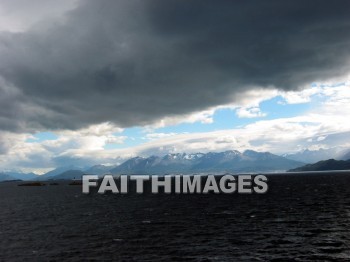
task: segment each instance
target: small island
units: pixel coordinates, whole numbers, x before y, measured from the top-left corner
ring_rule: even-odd
[[[82,181],[80,180],[75,180],[71,182],[68,184],[74,186],[78,186],[82,185]]]
[[[37,182],[29,182],[27,183],[20,184],[17,186],[46,186],[46,184],[45,183]]]

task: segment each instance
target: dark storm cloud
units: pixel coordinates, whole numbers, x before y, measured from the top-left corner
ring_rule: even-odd
[[[127,126],[148,124],[162,117],[179,115],[234,101],[241,92],[256,87],[268,88],[273,87],[286,90],[297,89],[305,84],[344,75],[349,72],[350,42],[350,1],[256,1],[150,0],[102,1],[81,1],[78,7],[67,14],[64,20],[46,21],[22,33],[0,33],[0,74],[6,83],[17,88],[19,92],[1,101],[0,128],[12,130],[25,128],[40,129],[75,129],[89,124],[111,121],[120,126]],[[0,87],[1,97],[7,96]],[[3,103],[8,104],[4,109]]]

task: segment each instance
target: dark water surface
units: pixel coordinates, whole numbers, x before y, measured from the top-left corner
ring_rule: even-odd
[[[325,174],[270,176],[269,191],[266,195],[223,195],[134,195],[100,195],[96,194],[82,195],[80,186],[65,185],[38,187],[19,187],[14,183],[0,183],[0,261],[45,261],[54,260],[61,261],[102,260],[129,261],[180,261],[184,260],[207,261],[350,261],[350,173],[348,174]]]

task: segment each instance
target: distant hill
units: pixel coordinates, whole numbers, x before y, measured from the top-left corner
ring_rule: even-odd
[[[302,151],[297,152],[288,154],[284,154],[283,157],[289,159],[306,163],[316,163],[316,162],[328,159],[345,160],[350,159],[350,151],[349,153],[349,157],[345,158],[345,153],[348,152],[343,149],[345,148],[336,147],[334,148],[325,149],[311,150],[307,149]]]
[[[289,170],[289,172],[293,172],[310,171],[319,171],[338,170],[350,170],[350,159],[345,161],[341,160],[330,159],[328,160],[320,161],[314,164],[309,164],[293,169]]]
[[[27,181],[34,180],[39,176],[34,173],[26,173],[10,171],[5,171],[0,173],[0,181],[16,180],[20,180]]]
[[[95,165],[89,168],[84,171],[87,174],[89,174],[102,175],[110,173],[110,170],[114,168],[113,166],[97,165]]]
[[[49,179],[56,180],[66,180],[81,179],[82,177],[85,173],[83,171],[79,170],[70,170],[66,171],[61,174],[52,177]]]
[[[113,174],[124,173],[126,174],[159,173],[170,173],[177,172],[184,173],[207,172],[224,172],[228,171],[233,172],[241,172],[282,171],[297,167],[304,163],[292,160],[266,152],[258,152],[251,150],[247,150],[242,153],[235,150],[229,150],[231,151],[219,152],[210,152],[205,154],[201,153],[191,154],[182,153],[174,154],[168,154],[162,157],[156,156],[152,156],[147,158],[137,157],[130,159],[109,171]]]
[[[15,180],[17,179],[9,175],[4,173],[0,173],[0,182],[5,181]]]
[[[79,170],[81,169],[74,166],[62,166],[64,167],[59,167],[44,174],[40,176],[38,176],[36,180],[38,180],[42,181],[52,179],[56,176],[60,175],[65,172],[71,170]]]
[[[39,176],[34,173],[26,173],[18,172],[14,172],[10,171],[12,172],[3,172],[6,174],[14,178],[15,179],[17,179],[25,181],[36,180],[34,179],[39,178],[37,177]]]

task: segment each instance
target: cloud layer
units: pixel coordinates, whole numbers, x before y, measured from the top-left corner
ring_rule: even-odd
[[[110,123],[95,125],[74,131],[67,130],[55,132],[56,138],[41,141],[29,134],[16,134],[8,132],[0,132],[0,169],[23,168],[21,169],[41,171],[59,166],[73,165],[84,166],[90,166],[94,164],[117,164],[130,157],[138,155],[145,156],[184,152],[190,153],[229,150],[233,149],[242,151],[248,149],[260,151],[268,151],[278,154],[290,153],[305,149],[313,150],[335,148],[349,150],[350,124],[350,82],[335,86],[320,85],[297,92],[281,94],[286,103],[292,103],[310,101],[314,105],[311,109],[296,116],[271,119],[262,118],[249,124],[234,128],[204,132],[181,133],[153,131],[145,129],[141,137],[143,141],[133,146],[126,146],[127,140],[137,138],[141,134],[131,135],[125,135],[123,130]],[[106,145],[114,144],[121,148],[106,149]],[[270,99],[282,96],[277,93],[271,93]],[[287,105],[279,105],[283,107]]]
[[[242,93],[258,88],[287,90],[296,90],[314,81],[326,80],[348,74],[350,66],[350,30],[349,1],[338,1],[334,3],[327,1],[219,1],[196,0],[190,1],[132,0],[128,1],[87,0],[76,2],[76,8],[58,15],[51,18],[44,13],[34,25],[19,32],[0,32],[0,101],[3,108],[0,112],[0,128],[4,131],[29,131],[63,129],[77,130],[91,125],[109,121],[120,127],[149,125],[164,118],[180,116],[218,106],[239,102]],[[251,116],[262,113],[253,108],[242,110],[242,114]]]

